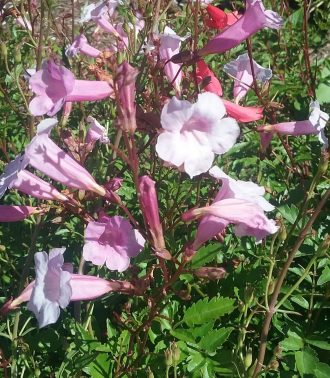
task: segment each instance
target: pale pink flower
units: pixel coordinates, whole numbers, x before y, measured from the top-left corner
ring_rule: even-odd
[[[250,60],[247,52],[237,57],[237,59],[225,64],[223,68],[226,73],[230,75],[235,79],[233,92],[236,104],[247,94],[247,93],[253,84],[253,78]],[[272,70],[263,67],[257,63],[252,59],[253,68],[256,80],[260,81],[264,83],[271,79],[272,75]]]
[[[229,116],[235,119],[240,122],[250,122],[262,119],[263,117],[263,107],[241,106],[232,102],[229,101],[222,98],[224,105]]]
[[[50,59],[43,62],[42,68],[35,73],[29,80],[30,88],[37,95],[31,101],[29,105],[29,109],[32,114],[36,116],[47,114],[51,116],[57,113],[61,108],[65,102],[95,101],[100,100],[113,95],[113,90],[106,81],[98,81],[76,80],[71,71],[64,67],[56,64]]]
[[[66,50],[66,56],[71,57],[75,56],[80,53],[91,57],[98,57],[101,53],[101,51],[95,48],[89,44],[87,39],[82,33],[75,38],[73,42]]]
[[[277,29],[281,28],[283,24],[283,20],[277,13],[270,10],[266,10],[261,0],[246,0],[247,9],[242,17],[218,35],[210,40],[204,47],[197,52],[198,56],[201,57],[209,54],[222,53],[231,49],[247,39],[258,31],[266,27]]]
[[[226,111],[223,103],[217,95],[206,91],[205,93],[199,94],[197,102],[193,104],[184,100],[183,101],[173,97],[164,107],[161,114],[161,122],[164,132],[159,135],[156,146],[156,151],[161,159],[170,164],[183,169],[191,177],[193,177],[207,171],[211,167],[215,154],[222,154],[229,150],[234,144],[239,135],[240,131],[238,124],[233,118],[225,117]]]
[[[270,220],[264,215],[264,211],[271,211],[275,208],[263,198],[265,192],[264,188],[253,183],[239,180],[235,180],[226,175],[219,167],[214,167],[208,172],[214,177],[222,180],[222,186],[213,203],[208,207],[190,210],[182,216],[186,220],[191,220],[195,217],[201,217],[193,247],[196,250],[206,241],[223,232],[230,223],[235,224],[235,234],[238,236],[255,236],[258,242],[269,234],[275,233],[278,229],[273,220]]]
[[[49,255],[45,252],[39,252],[35,254],[36,274],[36,280],[30,283],[22,292],[18,297],[13,300],[8,301],[0,311],[3,314],[14,309],[22,303],[28,301],[28,308],[33,311],[37,319],[40,328],[56,322],[60,314],[60,308],[64,309],[71,301],[92,300],[113,291],[128,293],[134,290],[133,285],[126,281],[109,281],[98,277],[78,274],[72,274],[72,264],[64,264],[63,254],[66,248],[57,248],[50,250]]]
[[[0,222],[13,222],[20,221],[24,219],[33,214],[40,213],[41,211],[40,209],[36,207],[26,206],[21,205],[21,206],[4,205],[0,205]]]
[[[272,138],[272,134],[290,135],[295,136],[304,135],[308,135],[313,134],[318,136],[319,141],[323,144],[323,148],[328,148],[328,140],[325,134],[324,129],[329,119],[329,115],[321,110],[318,101],[311,101],[310,107],[312,111],[308,120],[288,122],[284,122],[272,125],[265,125],[258,128],[258,131],[261,132],[261,141],[263,149],[266,149]]]
[[[7,189],[14,188],[24,193],[40,199],[51,200],[66,201],[68,198],[60,193],[55,187],[25,169],[25,168],[28,163],[28,159],[23,155],[19,155],[5,167],[5,171],[0,177],[0,199]]]
[[[105,215],[102,215],[97,222],[90,222],[87,226],[85,232],[85,244],[83,250],[83,256],[86,261],[91,261],[93,264],[101,266],[105,264],[111,270],[116,270],[121,272],[127,269],[129,265],[131,257],[134,257],[140,253],[144,246],[145,241],[141,234],[136,230],[133,229],[128,220],[120,216],[109,217]]]
[[[64,261],[63,254],[66,248],[57,248],[50,250],[49,255],[45,252],[37,252],[34,257],[35,263],[36,278],[31,295],[30,299],[27,306],[36,316],[40,328],[56,322],[60,314],[60,308],[64,309],[70,302],[72,294],[72,290],[70,285],[71,273],[62,269]]]
[[[106,128],[99,123],[94,117],[90,116],[88,116],[86,120],[89,124],[89,128],[87,132],[86,139],[86,143],[90,143],[98,141],[103,144],[108,144],[110,143],[107,132]]]
[[[163,234],[163,230],[161,224],[159,214],[157,195],[155,187],[155,182],[148,176],[142,176],[139,180],[139,190],[141,203],[141,207],[145,220],[148,224],[150,233],[152,238],[155,249],[160,252],[165,249],[165,243]]]
[[[160,57],[164,62],[164,71],[169,83],[173,83],[175,89],[179,94],[181,91],[180,84],[182,79],[181,64],[176,64],[169,61],[172,56],[178,54],[180,50],[181,42],[185,40],[188,37],[181,37],[176,34],[170,27],[166,26],[163,33],[159,34],[160,42],[159,53]]]
[[[85,168],[72,158],[59,147],[49,138],[48,134],[53,126],[57,123],[56,119],[48,119],[43,121],[38,125],[37,134],[25,148],[25,156],[28,162],[31,166],[55,180],[69,187],[79,189],[92,191],[102,196],[106,193],[105,189],[98,184]]]

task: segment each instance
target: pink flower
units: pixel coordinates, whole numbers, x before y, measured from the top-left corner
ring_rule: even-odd
[[[96,119],[89,115],[86,119],[90,126],[87,132],[85,143],[94,143],[98,141],[103,144],[109,144],[110,142],[108,137],[106,128],[101,125]]]
[[[253,78],[249,56],[246,53],[241,55],[235,60],[228,63],[224,65],[224,71],[235,79],[234,86],[234,91],[235,102],[238,103],[246,94],[252,85],[253,83]],[[272,75],[272,69],[267,69],[261,66],[253,60],[252,62],[255,76],[255,78],[263,83],[271,79]]]
[[[111,270],[116,270],[121,272],[127,269],[130,262],[130,258],[135,256],[140,253],[144,246],[145,241],[142,236],[138,231],[133,229],[129,222],[124,218],[120,216],[109,217],[104,215],[96,222],[90,222],[86,228],[85,233],[85,244],[83,250],[83,256],[86,261],[90,261],[94,264],[100,266],[104,264]]]
[[[85,275],[72,274],[72,268],[71,264],[64,264],[63,254],[66,248],[56,248],[49,251],[49,255],[45,252],[39,252],[35,254],[36,274],[36,280],[30,283],[17,298],[6,303],[4,307],[1,309],[1,313],[5,313],[15,308],[24,302],[29,301],[27,308],[33,311],[37,319],[40,328],[56,322],[60,314],[60,308],[64,309],[68,305],[70,301],[92,300],[112,291],[125,292],[132,292],[134,288],[128,281],[110,281],[97,277]]]
[[[312,111],[308,120],[288,122],[284,122],[272,125],[267,125],[261,126],[258,130],[261,134],[261,140],[263,149],[266,149],[271,140],[273,134],[276,133],[283,135],[291,135],[295,136],[304,135],[308,135],[313,134],[318,136],[319,141],[323,144],[323,148],[328,148],[328,140],[325,134],[324,129],[329,119],[329,115],[321,110],[318,101],[311,101],[310,107]]]
[[[261,0],[246,0],[247,8],[243,16],[238,20],[234,24],[212,39],[201,49],[197,53],[199,57],[201,57],[209,54],[222,53],[227,51],[238,45],[261,29],[265,27],[277,29],[281,28],[283,24],[283,20],[277,13],[270,10],[265,10],[264,6]]]
[[[24,193],[40,199],[66,201],[68,198],[60,193],[57,189],[47,182],[41,179],[32,173],[24,169],[28,163],[27,158],[23,155],[24,156],[19,155],[5,167],[5,171],[0,177],[0,198],[2,197],[7,188],[14,188]]]
[[[159,135],[156,146],[156,150],[160,158],[170,164],[183,169],[191,178],[206,171],[211,167],[215,154],[222,154],[229,150],[234,144],[240,133],[239,127],[236,121],[231,118],[224,118],[226,111],[223,103],[217,95],[206,91],[205,93],[199,94],[197,102],[193,104],[184,100],[183,101],[173,97],[164,107],[161,114],[161,121],[164,132]]]
[[[275,208],[262,197],[265,193],[265,189],[251,182],[247,182],[232,179],[217,167],[214,167],[208,172],[214,177],[222,180],[222,186],[212,205],[204,208],[190,210],[182,216],[184,220],[190,220],[201,217],[203,217],[199,225],[193,247],[196,250],[206,241],[224,231],[230,223],[235,224],[235,234],[238,236],[255,236],[258,242],[269,234],[275,233],[278,229],[273,220],[269,220],[264,214],[264,211],[271,211]]]
[[[196,66],[196,70],[197,82],[200,83],[204,82],[206,80],[210,81],[204,87],[203,85],[203,90],[208,91],[206,92],[211,92],[219,96],[222,96],[223,92],[221,84],[213,72],[207,65],[204,61],[205,60],[198,60]]]
[[[18,206],[4,205],[0,205],[0,222],[11,222],[20,221],[35,213],[40,213],[41,211],[40,209],[36,207],[26,206]]]
[[[73,74],[69,70],[62,66],[57,65],[53,60],[50,59],[43,62],[42,68],[38,71],[30,78],[29,82],[31,89],[36,95],[31,101],[29,105],[30,112],[36,116],[47,114],[51,116],[58,112],[65,102],[90,101],[94,101],[103,99],[112,95],[113,91],[109,84],[105,81],[98,81],[76,80]]]
[[[80,53],[91,57],[98,57],[101,53],[101,51],[95,48],[89,44],[87,39],[83,34],[79,34],[74,40],[72,44],[68,47],[66,51],[66,56],[71,57],[75,56]]]
[[[85,168],[80,165],[77,161],[72,158],[59,147],[49,138],[48,134],[52,126],[53,126],[57,123],[57,119],[45,119],[38,126],[37,134],[26,147],[25,152],[25,157],[30,165],[57,181],[69,187],[79,189],[92,191],[102,196],[104,196],[106,192],[104,188],[97,184],[94,179]]]
[[[120,110],[121,126],[123,130],[132,134],[136,131],[136,113],[135,96],[136,92],[135,85],[136,77],[138,74],[138,70],[134,68],[125,60],[119,67],[117,73],[117,83],[119,95],[120,106]]]
[[[70,285],[71,273],[62,269],[64,261],[63,254],[66,248],[55,248],[50,251],[49,255],[45,252],[37,252],[35,255],[35,264],[36,278],[31,295],[30,299],[27,306],[36,316],[40,328],[56,322],[60,314],[60,308],[64,309],[69,304],[72,294],[72,290]]]
[[[163,230],[161,224],[159,216],[158,202],[155,187],[155,182],[148,176],[142,176],[139,180],[139,188],[141,204],[142,211],[146,222],[147,222],[152,237],[153,243],[155,249],[160,252],[165,249],[165,243],[163,234]]]
[[[249,122],[256,121],[263,118],[263,107],[244,107],[224,99],[222,99],[223,102],[227,112],[229,116],[234,118],[235,119],[240,122]]]
[[[166,26],[164,30],[164,33],[159,35],[160,41],[159,53],[160,57],[164,62],[164,71],[169,83],[173,83],[175,89],[179,94],[181,91],[180,84],[182,79],[181,66],[180,64],[176,64],[169,61],[171,57],[179,53],[181,44],[187,37],[181,37],[176,34],[174,30]]]

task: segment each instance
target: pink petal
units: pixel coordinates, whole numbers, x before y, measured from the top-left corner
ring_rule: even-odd
[[[11,222],[20,221],[40,210],[37,207],[25,206],[0,205],[0,222]]]
[[[114,95],[114,91],[106,81],[97,81],[79,80],[75,80],[74,86],[72,92],[66,97],[66,101],[72,102],[89,101],[94,101],[101,100]]]

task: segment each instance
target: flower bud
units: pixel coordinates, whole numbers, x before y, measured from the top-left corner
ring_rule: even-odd
[[[172,366],[173,364],[173,357],[172,352],[170,348],[169,348],[165,350],[165,360],[166,366]]]
[[[120,109],[121,113],[120,117],[122,122],[121,121],[121,126],[123,130],[132,134],[136,131],[136,117],[135,94],[135,82],[138,71],[134,68],[125,60],[119,67],[118,71],[117,84],[119,93]]]
[[[211,280],[216,280],[224,278],[226,274],[226,270],[224,268],[220,267],[202,267],[193,271],[193,274],[198,277],[201,278],[203,278]]]
[[[180,361],[180,350],[179,348],[175,342],[171,343],[171,349],[172,353],[173,361],[175,365]]]
[[[1,42],[1,57],[5,62],[7,59],[7,54],[8,56],[7,48],[6,44],[3,42]]]
[[[248,348],[247,352],[244,359],[244,365],[246,370],[251,366],[252,362],[252,356],[253,358],[252,352],[252,348]]]
[[[163,235],[163,230],[160,222],[158,204],[157,196],[155,188],[155,182],[148,176],[142,176],[139,180],[139,188],[141,204],[141,209],[143,213],[145,221],[148,223],[149,229],[153,242],[154,247],[156,251],[160,252],[165,250],[165,243]]]

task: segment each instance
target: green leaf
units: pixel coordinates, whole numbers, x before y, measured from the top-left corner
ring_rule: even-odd
[[[317,285],[322,285],[330,281],[330,269],[327,265],[323,270],[322,273],[317,282]]]
[[[315,378],[329,378],[330,376],[330,366],[324,363],[320,363],[320,361],[316,366],[316,367],[313,372]]]
[[[235,307],[234,305],[235,299],[220,297],[214,297],[210,301],[206,298],[197,302],[187,309],[184,315],[183,321],[189,326],[192,326],[196,324],[202,324],[218,318],[233,311]]]
[[[280,345],[284,351],[296,351],[301,349],[304,347],[304,343],[302,338],[297,334],[295,332],[289,331],[288,332],[289,337],[288,337],[281,342],[280,341]]]
[[[190,330],[182,329],[176,329],[170,331],[171,335],[175,337],[180,340],[188,342],[195,343],[195,339],[191,331]]]
[[[215,259],[216,256],[220,250],[218,242],[217,244],[211,244],[198,250],[198,251],[194,256],[192,260],[191,266],[192,268],[196,268],[201,267]]]
[[[278,206],[278,210],[284,218],[285,219],[290,223],[293,224],[295,221],[297,217],[298,213],[298,209],[297,207],[293,205],[289,206],[288,205]]]
[[[330,343],[327,343],[329,342],[323,340],[305,339],[305,342],[309,344],[317,347],[324,350],[330,350]],[[330,378],[330,375],[329,376]]]
[[[213,352],[225,342],[231,333],[233,329],[232,327],[225,327],[215,330],[214,330],[209,333],[202,338],[199,343],[199,347],[207,351],[208,352]]]
[[[314,370],[316,367],[318,361],[316,356],[313,354],[312,350],[308,350],[306,349],[304,350],[295,352],[295,357],[296,365],[301,377],[303,377],[308,374],[312,374]]]
[[[309,309],[309,302],[304,298],[300,295],[296,295],[296,296],[291,297],[291,301],[297,304],[305,309]]]

